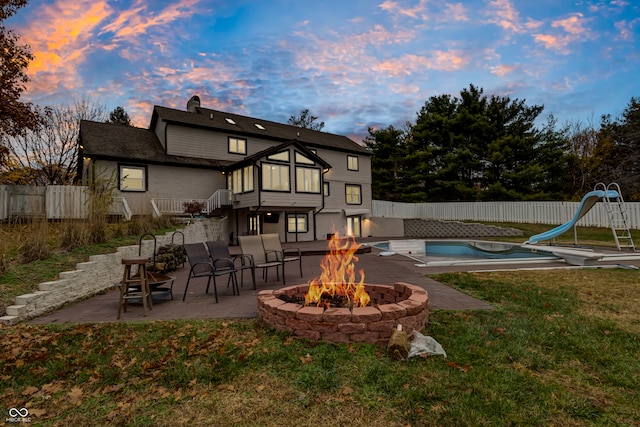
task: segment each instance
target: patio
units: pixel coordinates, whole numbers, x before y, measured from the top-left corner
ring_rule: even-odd
[[[275,272],[270,270],[267,282],[262,279],[261,271],[257,271],[256,278],[257,290],[253,290],[249,273],[245,274],[241,284],[239,296],[233,296],[231,288],[226,287],[226,276],[218,279],[219,304],[216,304],[212,289],[205,295],[206,279],[202,278],[192,279],[187,296],[183,303],[182,298],[189,271],[189,264],[170,274],[176,277],[173,288],[174,299],[154,302],[153,308],[145,318],[141,304],[131,304],[119,321],[142,321],[184,319],[230,318],[253,318],[257,316],[257,293],[262,290],[283,288],[282,280],[276,281]],[[426,277],[425,274],[463,270],[465,267],[455,267],[421,268],[416,266],[416,261],[401,255],[378,256],[379,250],[367,247],[365,253],[360,254],[356,269],[363,269],[365,273],[365,282],[375,284],[393,284],[397,282],[404,282],[420,286],[428,292],[431,309],[459,310],[470,309],[492,309],[489,304],[466,295],[438,282]],[[34,324],[100,322],[117,321],[118,301],[118,290],[114,288],[108,292],[68,306],[33,319],[29,322]],[[327,246],[327,241],[284,243],[283,247],[299,247],[303,254],[302,261],[304,277],[299,277],[297,265],[287,265],[286,270],[286,285],[305,284],[321,274],[320,264]],[[238,248],[233,247],[231,252],[237,252]]]

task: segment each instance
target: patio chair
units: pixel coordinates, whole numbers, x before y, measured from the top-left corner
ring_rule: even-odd
[[[254,284],[255,282],[255,270],[260,267],[263,271],[263,279],[267,280],[269,268],[276,267],[277,280],[279,280],[279,268],[283,267],[283,285],[286,284],[284,276],[284,261],[267,261],[267,256],[265,252],[261,236],[255,235],[250,235],[248,236],[239,236],[238,238],[242,254],[251,258],[252,262],[252,273]]]
[[[220,258],[212,262],[204,243],[194,243],[192,244],[183,244],[185,252],[190,265],[191,266],[183,297],[183,301],[185,300],[191,278],[208,277],[207,286],[205,293],[208,293],[211,280],[213,277],[215,299],[218,304],[218,299],[216,277],[229,274],[228,284],[232,285],[233,295],[239,295],[239,292],[236,275],[236,269],[232,260],[228,258]]]
[[[241,272],[241,286],[243,286],[244,279],[243,276],[245,268],[253,270],[253,262],[252,258],[246,255],[231,255],[227,243],[222,241],[207,241],[206,243],[211,259],[215,261],[217,259],[231,259],[234,263],[236,270]],[[255,277],[252,274],[253,289],[256,289]]]
[[[284,264],[288,262],[298,262],[301,277],[303,277],[302,266],[302,255],[299,248],[291,248],[283,249],[278,234],[272,233],[274,234],[265,234],[261,235],[264,248],[267,256],[267,260],[270,261],[274,260],[283,262],[283,277],[284,275]]]

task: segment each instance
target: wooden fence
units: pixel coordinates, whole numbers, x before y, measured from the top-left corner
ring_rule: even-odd
[[[83,219],[88,217],[88,199],[89,191],[87,186],[65,186],[53,185],[49,186],[5,185],[0,185],[0,220],[6,220],[14,218],[27,218],[57,220],[64,219]],[[111,209],[112,213],[130,219],[131,214],[124,198],[114,198],[114,203]]]

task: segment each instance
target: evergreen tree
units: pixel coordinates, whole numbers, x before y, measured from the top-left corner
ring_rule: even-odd
[[[392,125],[385,129],[375,130],[371,128],[368,129],[369,135],[364,140],[366,146],[372,153],[372,188],[373,198],[377,200],[398,201],[403,201],[402,193],[403,193],[402,187],[403,177],[402,164],[404,153],[404,140],[405,132],[394,128]]]
[[[130,118],[127,112],[121,106],[117,106],[113,111],[109,113],[109,118],[108,123],[117,124],[128,126],[132,126]]]

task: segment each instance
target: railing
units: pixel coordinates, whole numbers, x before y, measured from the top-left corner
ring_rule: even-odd
[[[132,213],[128,204],[124,197],[113,197],[113,203],[110,208],[109,213],[116,215],[122,215],[128,222],[132,217]]]
[[[164,214],[176,215],[185,214],[185,203],[197,202],[204,205],[203,214],[208,214],[222,207],[229,206],[232,204],[232,194],[231,190],[221,189],[215,192],[212,196],[207,199],[181,198],[155,198],[151,200],[152,207],[154,214],[160,216]]]

